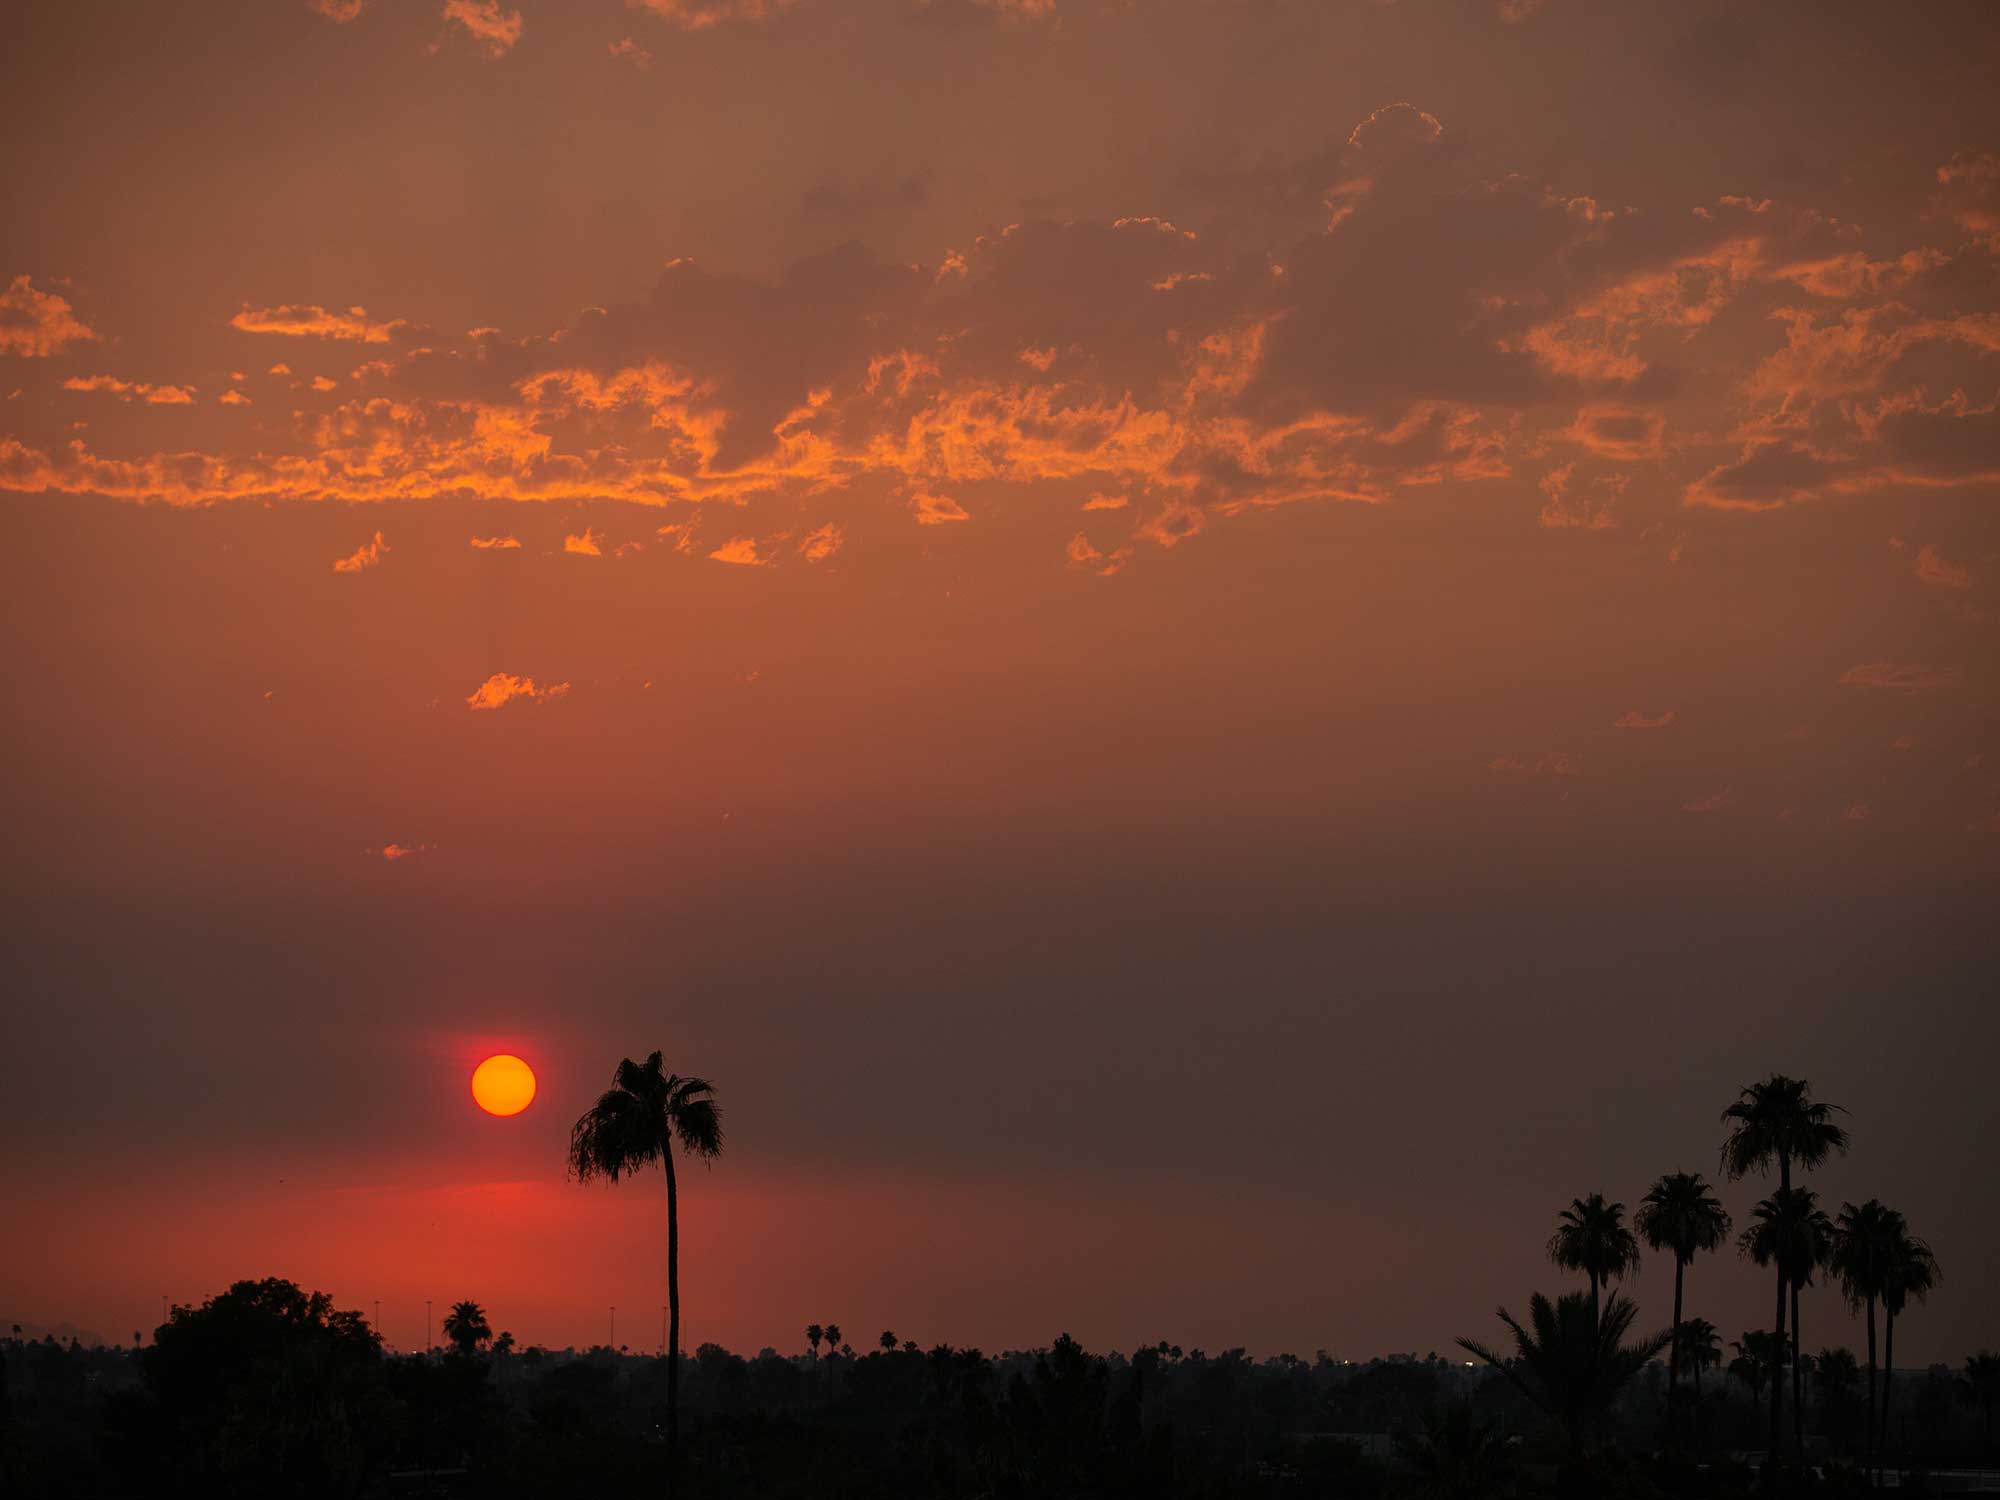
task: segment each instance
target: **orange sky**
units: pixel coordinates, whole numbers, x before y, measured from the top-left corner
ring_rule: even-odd
[[[602,1307],[657,1307],[661,1204],[562,1184],[563,1134],[621,1056],[657,1048],[721,1086],[731,1150],[687,1195],[691,1337],[789,1347],[807,1320],[1001,1348],[1054,1337],[1352,1354],[1440,1347],[1556,1277],[1539,1256],[1554,1210],[1592,1188],[1635,1202],[1658,1171],[1712,1164],[1718,1111],[1751,1076],[1781,1066],[1852,1109],[1857,1151],[1818,1185],[1896,1201],[1938,1248],[1947,1282],[1906,1336],[1921,1359],[2000,1341],[2000,1210],[1967,1186],[1990,1172],[2000,810],[2000,47],[1991,9],[1302,0],[246,0],[194,7],[79,2],[15,17],[0,67],[0,511],[6,627],[9,1001],[0,1022],[0,1189],[33,1227],[0,1240],[0,1315],[128,1332],[241,1274],[291,1274],[416,1326],[423,1297],[479,1296],[522,1340],[592,1341]],[[493,1050],[529,1058],[542,1092],[518,1120],[479,1116],[465,1078]],[[1717,1260],[1696,1281],[1731,1338],[1761,1314],[1762,1278]],[[1851,1335],[1823,1296],[1806,1337]]]

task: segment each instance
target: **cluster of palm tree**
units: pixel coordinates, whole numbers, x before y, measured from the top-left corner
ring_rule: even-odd
[[[1730,1180],[1776,1171],[1777,1189],[1755,1205],[1736,1242],[1743,1256],[1775,1273],[1774,1325],[1736,1340],[1729,1371],[1749,1386],[1756,1401],[1770,1390],[1769,1452],[1780,1452],[1785,1387],[1792,1388],[1794,1446],[1803,1451],[1803,1380],[1810,1369],[1822,1394],[1853,1380],[1854,1363],[1847,1351],[1825,1351],[1816,1361],[1801,1352],[1800,1295],[1822,1270],[1836,1280],[1851,1308],[1867,1313],[1868,1446],[1877,1453],[1885,1441],[1895,1322],[1911,1301],[1922,1302],[1939,1279],[1938,1264],[1927,1243],[1912,1234],[1903,1215],[1872,1198],[1829,1217],[1812,1189],[1793,1185],[1793,1171],[1808,1172],[1849,1148],[1848,1135],[1834,1118],[1845,1111],[1814,1098],[1809,1082],[1775,1074],[1745,1088],[1721,1117],[1730,1128],[1721,1150],[1721,1169]],[[1553,1306],[1537,1293],[1528,1328],[1499,1311],[1514,1336],[1515,1352],[1507,1359],[1469,1339],[1459,1344],[1501,1369],[1579,1443],[1595,1431],[1621,1387],[1662,1348],[1668,1350],[1669,1413],[1675,1410],[1683,1366],[1692,1369],[1698,1401],[1701,1372],[1721,1362],[1721,1344],[1713,1324],[1684,1316],[1685,1275],[1696,1255],[1723,1247],[1735,1226],[1711,1187],[1699,1174],[1677,1171],[1658,1177],[1627,1227],[1625,1205],[1593,1192],[1562,1211],[1547,1251],[1555,1265],[1587,1276],[1589,1293],[1566,1296]],[[1626,1345],[1635,1309],[1616,1292],[1600,1303],[1602,1290],[1639,1269],[1641,1238],[1653,1251],[1672,1253],[1676,1270],[1672,1329]],[[1880,1305],[1886,1325],[1877,1400],[1876,1309]]]
[[[807,1326],[805,1332],[814,1362],[818,1359],[819,1349],[822,1339],[827,1344],[829,1356],[839,1351],[842,1343],[842,1333],[838,1324],[830,1323],[823,1326],[817,1322]]]

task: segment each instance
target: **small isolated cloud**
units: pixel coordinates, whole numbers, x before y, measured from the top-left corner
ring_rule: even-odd
[[[370,541],[348,556],[337,560],[331,566],[336,573],[355,573],[376,566],[382,557],[389,549],[378,529]]]
[[[498,710],[516,699],[539,703],[559,699],[568,695],[571,685],[567,681],[540,687],[533,678],[504,673],[494,673],[465,701],[473,711]]]
[[[1900,752],[1906,752],[1915,748],[1918,742],[1914,735],[1904,734],[1893,741],[1891,748]]]
[[[293,373],[291,367],[286,363],[280,362],[269,367],[266,374],[276,377],[288,377]]]
[[[1671,710],[1657,717],[1649,718],[1636,709],[1627,712],[1614,722],[1613,727],[1622,729],[1645,730],[1664,728],[1674,723],[1677,715]]]
[[[335,380],[325,376],[315,376],[310,383],[310,388],[316,392],[323,393],[335,389],[337,384]]]
[[[626,0],[629,7],[645,11],[685,31],[701,31],[732,22],[763,23],[773,18],[789,7],[796,0]]]
[[[1732,798],[1732,792],[1729,788],[1687,801],[1682,804],[1682,810],[1689,813],[1704,814],[1720,811],[1729,804]]]
[[[1948,562],[1934,544],[1926,544],[1919,550],[1914,567],[1915,576],[1925,585],[1957,589],[1968,589],[1972,583],[1968,568]]]
[[[364,7],[364,0],[306,0],[307,7],[327,19],[340,24],[351,22],[359,16]]]
[[[1849,805],[1843,812],[1841,816],[1841,822],[1862,822],[1868,820],[1871,815],[1870,805],[1865,802],[1857,801]]]
[[[1531,762],[1509,757],[1497,757],[1486,763],[1485,769],[1494,773],[1515,775],[1573,777],[1580,774],[1580,757],[1568,752],[1550,751]]]
[[[231,405],[243,405],[252,404],[252,399],[238,390],[232,389],[225,391],[218,399],[220,404]]]
[[[408,846],[397,843],[391,843],[382,847],[379,852],[381,857],[386,861],[393,862],[431,851],[436,846],[428,843]]]
[[[1857,664],[1843,673],[1837,681],[1841,685],[1905,692],[1922,692],[1956,687],[1960,680],[1958,669],[1935,669],[1917,665],[1900,665],[1883,662]]]
[[[1017,361],[1045,374],[1053,365],[1059,352],[1055,347],[1043,348],[1027,347],[1017,352]]]
[[[1545,8],[1546,0],[1498,0],[1497,13],[1500,19],[1509,24],[1520,24],[1529,20]]]
[[[519,40],[524,29],[523,19],[519,11],[503,11],[497,0],[445,0],[441,18],[447,22],[457,22],[474,39],[489,58],[499,58],[509,52]]]
[[[652,52],[636,43],[631,37],[625,37],[609,44],[607,49],[610,56],[630,63],[643,71],[650,69],[654,61],[654,56]]]
[[[736,536],[708,554],[710,559],[739,566],[764,566],[767,560],[759,556],[755,537]]]
[[[1185,503],[1176,503],[1141,523],[1134,534],[1153,541],[1163,548],[1170,549],[1201,532],[1206,524],[1206,515],[1198,506]]]
[[[71,304],[59,294],[37,290],[27,275],[19,275],[0,294],[0,355],[34,358],[50,356],[72,342],[93,340],[98,336],[75,316]]]
[[[259,309],[246,304],[230,320],[230,326],[246,333],[292,337],[309,337],[367,343],[388,343],[394,334],[408,326],[404,320],[371,320],[365,309],[357,305],[342,312],[331,311],[317,304],[287,304]],[[270,374],[290,375],[290,368],[282,364],[271,367]]]
[[[127,382],[112,376],[99,375],[87,377],[71,377],[62,382],[62,389],[70,391],[112,394],[125,401],[140,400],[149,405],[188,405],[194,403],[196,388],[191,386],[158,386],[145,383]]]
[[[798,554],[808,562],[821,562],[840,551],[845,539],[844,529],[839,523],[829,522],[805,534],[798,546]]]
[[[1077,532],[1066,546],[1065,557],[1070,567],[1089,571],[1101,576],[1112,576],[1121,570],[1131,558],[1133,549],[1129,544],[1115,549],[1109,555],[1100,551],[1083,532]]]
[[[918,491],[911,496],[911,508],[919,524],[934,525],[966,521],[970,519],[969,513],[955,501],[947,497],[926,492]]]
[[[566,534],[564,538],[563,549],[566,554],[595,557],[602,556],[603,536],[587,526],[583,534]]]
[[[1087,512],[1116,510],[1126,508],[1129,503],[1129,497],[1125,495],[1111,495],[1100,492],[1093,492],[1081,508]]]
[[[470,548],[477,550],[518,550],[522,545],[518,538],[511,535],[496,535],[487,537],[474,537],[470,539]]]

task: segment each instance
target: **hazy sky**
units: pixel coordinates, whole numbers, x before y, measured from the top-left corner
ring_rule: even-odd
[[[1812,1179],[1830,1201],[1881,1195],[1935,1245],[1946,1281],[1896,1341],[1918,1362],[2000,1342],[2000,1202],[1992,1192],[2000,1018],[2000,20],[1989,5],[1597,6],[1574,0],[263,0],[176,6],[76,2],[11,8],[0,28],[0,604],[5,623],[6,1008],[0,1014],[0,1315],[119,1336],[242,1275],[291,1275],[420,1337],[423,1298],[477,1297],[523,1341],[656,1343],[665,1217],[658,1180],[589,1192],[561,1180],[566,1129],[629,1052],[718,1082],[730,1147],[683,1195],[688,1340],[793,1347],[806,1321],[996,1348],[1078,1338],[1338,1354],[1438,1349],[1563,1280],[1541,1257],[1556,1210],[1595,1188],[1634,1204],[1660,1171],[1714,1168],[1720,1109],[1754,1076],[1789,1070],[1851,1110],[1854,1154]],[[1766,1280],[1729,1254],[1694,1267],[1689,1306],[1735,1336],[1769,1316]],[[541,1096],[506,1122],[472,1108],[469,1070],[497,1049],[529,1058]],[[1805,1301],[1807,1346],[1857,1337],[1823,1291]],[[1636,1284],[1646,1323],[1665,1324],[1672,1268],[1654,1258]]]

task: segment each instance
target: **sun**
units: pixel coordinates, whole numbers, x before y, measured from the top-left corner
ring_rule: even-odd
[[[512,1054],[498,1054],[487,1058],[473,1071],[470,1090],[480,1108],[495,1116],[513,1116],[527,1108],[537,1092],[535,1075],[527,1063]]]

